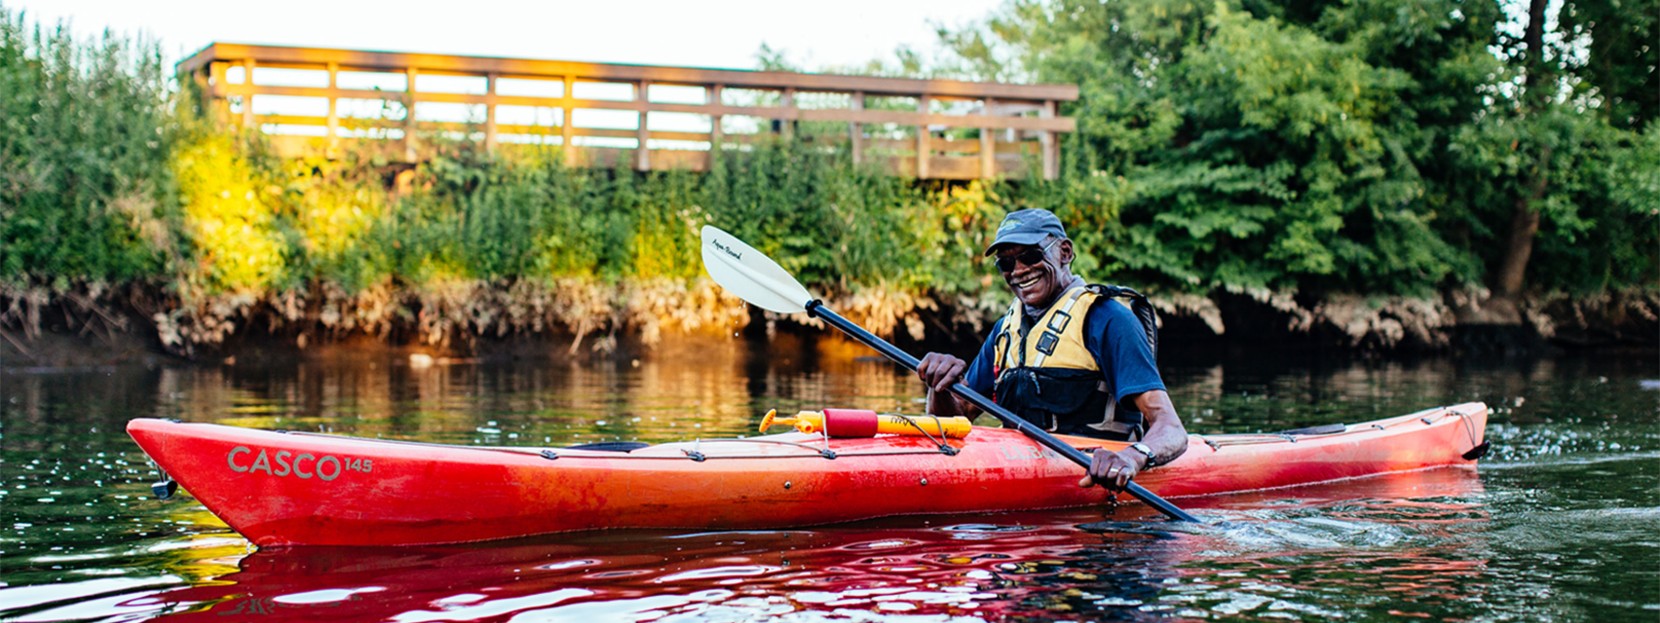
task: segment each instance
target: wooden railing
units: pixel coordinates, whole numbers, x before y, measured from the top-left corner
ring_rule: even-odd
[[[178,74],[199,84],[211,107],[231,122],[262,129],[283,150],[332,148],[347,140],[399,141],[411,161],[419,157],[419,137],[439,135],[483,142],[490,150],[513,144],[558,145],[567,163],[592,166],[612,165],[626,157],[636,169],[706,169],[714,149],[739,149],[763,134],[778,134],[845,145],[855,161],[880,163],[896,174],[935,179],[1020,178],[1033,168],[1052,180],[1058,173],[1059,133],[1075,131],[1075,120],[1057,115],[1058,102],[1078,99],[1075,85],[1031,85],[634,65],[214,43],[178,65]]]

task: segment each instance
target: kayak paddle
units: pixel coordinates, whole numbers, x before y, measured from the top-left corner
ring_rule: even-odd
[[[916,358],[829,309],[777,263],[738,238],[716,227],[705,225],[702,229],[702,256],[705,269],[715,282],[752,304],[775,313],[789,314],[805,312],[824,321],[914,372],[919,363]],[[1080,450],[1062,442],[1046,431],[1033,425],[959,382],[951,386],[951,391],[1002,422],[1086,469],[1091,465],[1091,459]],[[1197,522],[1196,518],[1131,480],[1124,490],[1173,519]]]

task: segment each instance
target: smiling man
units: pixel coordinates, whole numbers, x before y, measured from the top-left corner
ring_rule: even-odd
[[[1058,217],[1044,209],[1025,209],[1008,214],[999,227],[986,255],[996,254],[996,267],[1016,297],[1007,315],[997,322],[971,364],[947,353],[930,352],[919,361],[918,376],[933,390],[928,409],[937,416],[978,415],[978,409],[948,391],[958,380],[1021,417],[1052,432],[1136,442],[1118,453],[1097,448],[1082,486],[1098,483],[1119,491],[1140,471],[1171,461],[1187,449],[1187,433],[1170,400],[1155,364],[1151,308],[1146,306],[1145,323],[1130,308],[1113,302],[1112,296],[1142,297],[1127,288],[1092,285],[1070,271],[1075,251]]]

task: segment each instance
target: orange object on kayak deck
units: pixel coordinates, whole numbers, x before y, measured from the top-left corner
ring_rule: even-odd
[[[829,437],[844,438],[873,437],[878,434],[922,436],[942,436],[959,439],[966,437],[972,429],[971,421],[964,417],[910,416],[894,414],[879,414],[871,410],[826,408],[823,412],[803,411],[791,418],[776,418],[776,410],[769,411],[758,428],[764,434],[772,425],[791,425],[802,433],[816,434],[822,431]]]

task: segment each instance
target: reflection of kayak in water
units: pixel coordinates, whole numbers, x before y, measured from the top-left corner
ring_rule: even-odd
[[[500,539],[559,532],[620,528],[743,529],[795,527],[906,514],[967,513],[1100,505],[1112,497],[1100,487],[1079,488],[1080,467],[1013,430],[977,428],[961,439],[892,435],[857,438],[829,438],[801,433],[666,444],[628,450],[489,448],[378,440],[138,419],[127,427],[144,451],[213,513],[258,545],[408,545]],[[1273,434],[1191,435],[1188,452],[1175,462],[1143,473],[1137,481],[1165,498],[1240,492],[1443,466],[1472,465],[1483,440],[1487,408],[1478,402],[1353,425],[1333,425]],[[1122,443],[1067,437],[1076,447],[1122,448]]]
[[[1021,593],[1049,590],[1037,581],[1026,587],[1010,586],[998,576],[1054,573],[1079,549],[1149,539],[1135,535],[1094,535],[1074,529],[1073,524],[1099,517],[1099,513],[1066,512],[998,516],[999,524],[962,523],[917,529],[915,521],[879,520],[854,526],[804,530],[673,533],[590,533],[501,543],[398,547],[322,547],[262,549],[240,560],[240,570],[200,585],[134,597],[122,605],[131,608],[165,608],[177,613],[162,620],[355,621],[657,620],[668,614],[696,614],[716,607],[729,614],[713,620],[767,620],[785,611],[845,612],[850,609],[901,612],[884,606],[904,605],[904,614],[959,613],[986,616],[1021,605]],[[1116,594],[1152,599],[1162,587],[1158,577],[1125,573]],[[1136,565],[1158,565],[1143,556]],[[974,521],[972,517],[952,516],[951,521]]]
[[[177,612],[163,621],[886,620],[891,615],[1039,620],[1079,617],[1079,612],[1048,609],[1068,599],[1083,600],[1081,619],[1133,619],[1139,604],[1158,603],[1174,587],[1216,580],[1206,575],[1231,566],[1253,566],[1264,556],[1293,561],[1278,564],[1328,565],[1332,557],[1383,556],[1434,576],[1413,581],[1455,584],[1481,568],[1467,541],[1439,539],[1438,518],[1469,522],[1483,514],[1477,499],[1482,485],[1473,470],[1422,470],[1295,489],[1192,501],[1208,515],[1230,518],[1219,525],[1180,522],[1113,522],[1141,530],[1088,533],[1077,526],[1102,520],[1105,508],[885,519],[803,530],[674,533],[673,532],[591,532],[475,545],[266,548],[241,558],[238,570],[191,586],[129,597],[121,606]],[[1371,533],[1398,529],[1411,535],[1411,544],[1382,546],[1368,542]],[[1337,550],[1308,543],[1339,540]],[[1151,509],[1136,509],[1141,519],[1158,516]],[[1120,616],[1087,616],[1088,608]],[[1306,521],[1316,517],[1344,528]]]

